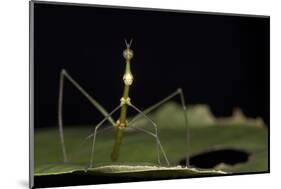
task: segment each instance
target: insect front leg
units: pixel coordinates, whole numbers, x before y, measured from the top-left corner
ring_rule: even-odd
[[[63,156],[63,162],[68,162],[68,159],[66,151],[64,138],[63,123],[63,100],[64,86],[64,82],[66,78],[75,88],[76,89],[93,105],[93,107],[97,109],[101,114],[105,116],[112,126],[113,124],[114,126],[115,122],[114,120],[105,109],[104,107],[99,104],[97,100],[96,100],[87,93],[78,82],[73,79],[65,69],[63,69],[60,74],[59,85],[59,89],[58,108],[58,119],[59,133],[61,145]]]

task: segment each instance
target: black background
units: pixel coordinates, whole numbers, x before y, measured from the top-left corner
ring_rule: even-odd
[[[109,111],[119,104],[123,88],[122,76],[124,72],[124,60],[121,53],[125,47],[124,39],[133,39],[132,49],[134,50],[134,57],[132,61],[132,71],[135,79],[130,93],[133,103],[142,109],[153,104],[174,91],[179,87],[183,88],[188,105],[201,103],[210,105],[212,112],[217,116],[230,116],[234,107],[241,107],[245,114],[252,117],[261,116],[269,125],[269,17],[262,17],[216,14],[189,13],[128,9],[78,6],[36,3],[34,15],[34,45],[35,127],[57,126],[57,115],[59,80],[59,76],[61,69],[65,68],[71,76],[75,79],[95,98]],[[96,122],[102,118],[79,92],[66,81],[64,100],[64,124],[86,124]]]

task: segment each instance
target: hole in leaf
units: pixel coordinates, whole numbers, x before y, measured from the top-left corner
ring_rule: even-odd
[[[222,163],[229,165],[235,165],[235,164],[247,162],[250,154],[242,150],[228,149],[221,149],[219,150],[214,150],[198,154],[190,157],[190,165],[195,167],[202,168],[213,168],[218,165]],[[179,164],[185,166],[186,164],[186,159],[182,159]]]

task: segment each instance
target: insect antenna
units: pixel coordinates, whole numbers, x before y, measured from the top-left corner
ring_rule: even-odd
[[[125,38],[125,43],[127,48],[129,49],[130,48],[133,41],[133,39],[131,39],[129,43],[128,43],[126,39]]]

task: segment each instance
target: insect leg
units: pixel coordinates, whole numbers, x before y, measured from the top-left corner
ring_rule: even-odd
[[[157,135],[157,134],[151,132],[145,129],[131,126],[130,128],[143,132],[149,135],[150,135],[156,139],[157,146],[159,146],[162,153],[165,159],[167,165],[169,166],[170,164],[166,155],[163,147]],[[159,160],[158,161],[159,163]]]
[[[188,126],[188,121],[186,107],[184,95],[183,91],[180,87],[178,90],[180,96],[183,112],[185,122],[186,134],[186,144],[187,148],[185,149],[187,149],[186,154],[186,167],[189,167],[190,163],[190,153],[189,153],[191,149],[189,148],[191,148],[190,141],[190,130]]]
[[[107,115],[109,115],[107,111],[93,98],[71,77],[67,72],[67,71],[63,69],[60,74],[59,87],[58,109],[58,121],[60,138],[63,156],[63,161],[66,162],[68,161],[65,145],[64,139],[63,126],[63,111],[63,98],[64,80],[65,78],[69,80],[72,85],[85,96],[94,107],[98,109],[101,113],[102,114],[107,117],[107,119],[113,126],[115,123],[114,119],[110,116]]]
[[[105,117],[105,118],[98,123],[95,127],[93,137],[92,149],[91,150],[90,163],[89,167],[92,168],[93,163],[94,153],[95,146],[96,136],[97,132],[100,127],[108,118],[109,117],[115,113],[115,112],[121,108],[121,105],[119,105],[106,116]]]
[[[143,113],[147,114],[154,110],[163,104],[171,99],[177,95],[179,95],[181,90],[182,89],[179,89],[177,90],[166,97],[153,105],[144,110]],[[134,122],[141,117],[142,117],[141,113],[137,114],[132,120],[132,122]]]
[[[156,138],[157,146],[159,145],[161,151],[164,157],[167,164],[168,165],[170,164],[165,152],[160,142],[158,135],[158,131],[157,127],[158,128],[156,123],[151,119],[143,112],[135,106],[133,104],[129,103],[129,106],[136,110],[137,112],[151,123],[155,129],[155,134],[153,135],[157,136],[154,138]],[[160,158],[158,154],[158,161],[160,164]]]
[[[183,112],[185,128],[186,128],[186,144],[187,148],[186,155],[186,167],[190,166],[189,165],[189,159],[190,145],[190,131],[188,126],[188,122],[186,108],[185,100],[183,90],[180,88],[166,97],[148,108],[143,111],[143,113],[147,115],[147,114],[151,112],[166,102],[179,95]],[[136,115],[130,122],[132,124],[140,118],[142,117],[142,114],[140,113]]]

